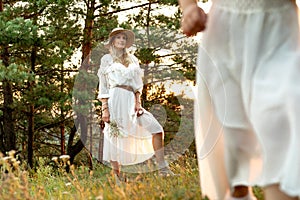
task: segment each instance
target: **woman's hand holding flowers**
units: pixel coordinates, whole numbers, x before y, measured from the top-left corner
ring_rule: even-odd
[[[110,121],[110,115],[108,107],[108,103],[106,102],[102,102],[102,120],[105,122],[109,123]]]

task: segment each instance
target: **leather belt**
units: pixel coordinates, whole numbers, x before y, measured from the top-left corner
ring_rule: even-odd
[[[133,88],[131,86],[125,85],[117,85],[116,87],[124,89],[129,91],[134,92]]]

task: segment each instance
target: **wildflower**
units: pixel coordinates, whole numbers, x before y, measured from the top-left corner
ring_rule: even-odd
[[[16,152],[15,150],[12,150],[8,152],[9,157],[14,158],[14,156]]]
[[[64,185],[68,186],[71,186],[72,184],[69,182]]]
[[[97,195],[96,200],[103,200],[104,199],[102,195],[98,196]]]
[[[61,155],[59,158],[63,160],[64,162],[70,159],[70,156],[68,155]]]
[[[69,195],[71,193],[69,192],[65,191],[61,193],[64,195]]]
[[[70,158],[70,156],[68,155],[61,155],[59,158],[63,161],[64,165],[71,163],[68,161]]]
[[[11,159],[11,157],[7,157],[7,156],[1,159],[4,161],[6,161]]]
[[[111,137],[117,137],[121,135],[119,128],[116,122],[114,121],[113,121],[109,123],[109,126],[110,130],[109,128],[109,133]]]
[[[53,157],[51,160],[55,162],[59,161],[58,160],[58,157]]]

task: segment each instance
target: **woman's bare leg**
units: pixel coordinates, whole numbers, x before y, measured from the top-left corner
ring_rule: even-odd
[[[293,197],[289,196],[280,190],[279,185],[277,184],[273,184],[275,185],[266,186],[268,187],[263,188],[265,196],[265,199],[268,200],[298,200],[298,197]]]
[[[112,167],[115,180],[116,185],[120,186],[121,184],[121,180],[120,167],[119,163],[116,161],[110,161]]]
[[[120,167],[118,162],[116,161],[110,161],[114,174],[117,174],[115,175],[120,176]]]
[[[158,164],[159,170],[160,177],[161,176],[174,176],[175,174],[169,169],[168,164],[165,160],[164,155],[164,146],[163,133],[157,133],[152,136],[152,142],[155,153],[156,160]]]
[[[157,133],[152,136],[152,142],[155,153],[156,160],[159,165],[163,165],[165,164],[164,153],[164,148],[163,133]]]

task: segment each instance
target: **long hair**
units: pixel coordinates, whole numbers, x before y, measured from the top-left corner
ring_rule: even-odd
[[[111,36],[109,43],[109,51],[113,58],[113,61],[116,62],[120,63],[126,66],[127,66],[132,63],[132,61],[126,48],[123,49],[122,52],[118,51],[117,50],[114,46],[113,43],[116,37],[116,35],[112,37]],[[122,34],[121,32],[120,34]]]

